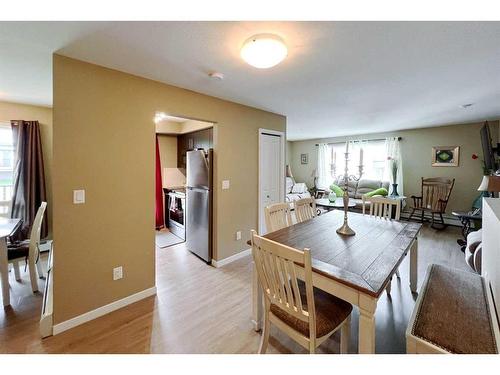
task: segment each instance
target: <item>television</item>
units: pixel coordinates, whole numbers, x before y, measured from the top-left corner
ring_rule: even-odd
[[[485,169],[491,173],[495,173],[498,169],[498,165],[496,161],[495,150],[497,153],[499,149],[497,145],[494,149],[492,145],[491,134],[491,130],[487,121],[483,126],[480,131],[481,142],[483,151],[483,157],[484,161]]]

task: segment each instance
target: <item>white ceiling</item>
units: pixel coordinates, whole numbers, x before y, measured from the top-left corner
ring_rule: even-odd
[[[51,53],[57,53],[285,115],[288,120],[288,137],[292,140],[385,131],[500,118],[500,22],[198,22],[0,22],[0,100],[48,105],[52,103]],[[244,63],[239,56],[239,48],[248,37],[258,33],[275,33],[281,36],[289,46],[289,54],[284,62],[268,70],[259,70]],[[219,71],[226,75],[223,81],[209,79],[208,72]],[[461,109],[461,104],[476,103],[470,109]]]

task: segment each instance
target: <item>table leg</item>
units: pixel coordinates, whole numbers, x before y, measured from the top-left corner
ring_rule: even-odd
[[[360,311],[359,320],[359,327],[358,350],[358,354],[375,354],[375,315],[377,300],[371,297],[365,296],[360,296],[359,313]]]
[[[262,322],[263,310],[263,295],[262,290],[258,281],[258,276],[254,261],[252,269],[253,270],[252,275],[252,322],[254,326],[255,331],[260,331]]]
[[[418,275],[418,240],[419,239],[415,238],[411,246],[410,251],[410,288],[413,293],[417,293]]]
[[[8,265],[7,246],[5,238],[0,238],[0,273],[2,288],[3,306],[10,306],[10,293],[9,289],[8,270]]]

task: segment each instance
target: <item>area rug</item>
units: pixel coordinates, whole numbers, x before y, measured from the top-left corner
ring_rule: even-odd
[[[155,239],[156,244],[159,248],[163,248],[171,246],[179,243],[184,242],[184,240],[180,238],[173,234],[174,233],[163,231],[165,232],[156,232],[156,241]]]

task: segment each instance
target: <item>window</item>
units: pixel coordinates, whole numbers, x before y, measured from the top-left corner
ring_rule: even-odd
[[[348,174],[358,176],[359,172],[360,159],[362,156],[363,172],[363,178],[382,180],[387,158],[386,151],[385,140],[377,140],[373,141],[358,141],[350,142],[349,147],[349,155]],[[343,176],[345,169],[345,158],[346,142],[330,144],[330,156],[331,172],[333,177]]]
[[[11,125],[7,123],[0,123],[0,216],[5,217],[9,215],[9,211],[12,199],[13,189],[14,150],[14,148]]]

